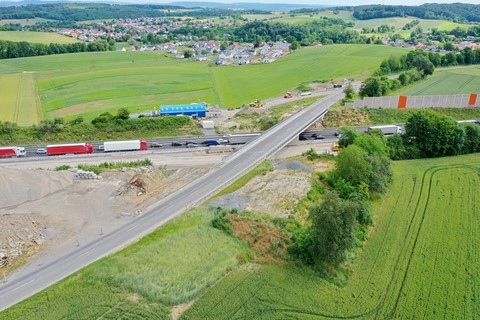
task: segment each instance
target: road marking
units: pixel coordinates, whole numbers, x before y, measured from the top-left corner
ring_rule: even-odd
[[[126,232],[132,230],[138,226],[136,225],[134,226],[133,226],[126,230]]]
[[[19,289],[29,284],[35,280],[33,279],[29,281],[11,290],[12,291],[18,290]]]
[[[77,256],[75,259],[77,259],[89,253],[91,251],[87,251]]]

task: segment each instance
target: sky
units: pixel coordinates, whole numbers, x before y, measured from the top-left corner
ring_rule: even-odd
[[[229,3],[247,2],[252,3],[269,3],[310,4],[336,6],[340,6],[344,5],[353,6],[371,4],[405,5],[420,5],[424,3],[455,3],[457,2],[475,4],[480,4],[480,0],[434,0],[430,1],[408,0],[204,0],[183,0],[190,2],[206,2]],[[173,0],[106,0],[108,1],[92,0],[95,2],[124,2],[141,4],[142,3],[156,3],[160,4],[165,3],[173,3],[177,1]],[[0,2],[14,1],[16,0],[0,0]],[[75,0],[75,2],[87,1],[89,0]]]

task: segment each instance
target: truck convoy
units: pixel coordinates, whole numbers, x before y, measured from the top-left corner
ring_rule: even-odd
[[[381,125],[379,126],[372,126],[368,127],[367,132],[366,130],[367,133],[372,131],[374,130],[378,130],[382,131],[384,135],[392,135],[398,133],[402,133],[403,131],[401,127],[396,125]]]
[[[13,146],[11,147],[0,147],[0,158],[17,157],[25,157],[26,155],[26,151],[24,147],[19,147]]]
[[[108,141],[104,142],[104,152],[110,152],[127,151],[131,151],[148,150],[148,146],[147,141],[143,140],[128,140],[126,141]]]
[[[94,152],[93,145],[88,143],[74,143],[72,144],[67,144],[47,145],[46,147],[47,155],[55,155],[76,154],[89,154]]]

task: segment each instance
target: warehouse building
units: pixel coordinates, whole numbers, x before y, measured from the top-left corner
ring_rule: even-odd
[[[193,104],[171,105],[159,106],[160,116],[179,116],[177,115],[189,116],[193,118],[206,118],[207,106],[205,103],[191,103]]]

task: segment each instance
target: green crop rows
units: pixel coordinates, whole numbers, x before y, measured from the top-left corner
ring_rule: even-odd
[[[402,94],[415,96],[420,95],[459,94],[480,93],[480,89],[478,85],[480,82],[480,67],[477,66],[473,67],[461,68],[435,72],[433,76],[422,82],[400,93]]]
[[[480,191],[480,159],[477,155],[430,160],[408,161],[395,163],[395,181],[387,197],[376,206],[376,225],[366,245],[351,267],[352,272],[346,287],[339,287],[317,277],[308,270],[292,265],[283,266],[275,265],[256,266],[250,269],[244,268],[234,271],[203,295],[184,315],[184,319],[383,319],[474,319],[480,317],[480,252],[478,248],[480,241],[480,200],[477,195]]]

